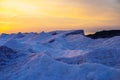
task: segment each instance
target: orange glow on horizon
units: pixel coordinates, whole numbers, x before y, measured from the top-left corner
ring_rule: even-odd
[[[92,4],[92,0],[75,0],[76,1],[68,0],[54,0],[56,1],[50,0],[9,0],[1,0],[0,3],[0,33],[6,33],[23,32],[32,32],[48,31],[60,29],[84,29],[89,32],[91,30],[93,30],[99,26],[105,26],[100,28],[102,29],[106,28],[110,28],[113,26],[117,28],[120,28],[120,22],[119,24],[120,17],[119,13],[120,11],[117,9],[119,9],[119,5],[116,1],[115,3],[116,0],[107,0],[99,2],[97,0],[93,3]],[[89,2],[91,1],[91,3]],[[96,5],[97,4],[99,5]]]

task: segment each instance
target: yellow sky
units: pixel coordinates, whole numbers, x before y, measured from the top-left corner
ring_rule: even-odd
[[[119,29],[120,27],[120,5],[119,7],[120,0],[0,0],[0,33],[8,33],[21,32],[19,31],[25,32],[38,31],[36,32],[44,31],[48,31],[62,29],[85,29],[87,32],[94,31],[101,29]]]

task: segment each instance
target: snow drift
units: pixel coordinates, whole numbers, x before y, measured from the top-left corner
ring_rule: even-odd
[[[84,31],[82,30],[69,30],[67,31],[56,31],[50,32],[32,33],[28,33],[8,34],[2,34],[0,37],[0,80],[119,80],[120,78],[120,41],[119,43],[120,37],[118,36],[110,38],[98,39],[92,39],[84,36]]]

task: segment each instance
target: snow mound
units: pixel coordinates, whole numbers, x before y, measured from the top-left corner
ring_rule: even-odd
[[[16,50],[23,50],[24,49],[26,45],[22,43],[18,40],[14,39],[12,39],[8,41],[4,44],[3,45],[13,49]]]
[[[12,49],[5,46],[0,46],[0,64],[4,64],[4,62],[8,61],[16,56],[16,51],[12,50]]]
[[[56,60],[61,61],[68,64],[80,64],[84,62],[84,60],[83,56],[88,53],[88,51],[80,50],[63,50],[65,51],[61,51],[55,58]]]
[[[116,65],[120,64],[120,49],[110,48],[97,48],[99,49],[95,49],[90,52],[89,53],[84,55],[85,59],[85,62],[94,63],[98,63],[103,64],[109,66],[115,67]],[[120,69],[120,66],[119,67]]]
[[[120,43],[119,39],[120,41],[120,36],[118,36],[114,37],[105,39],[97,39],[93,41],[93,42],[88,45],[88,48],[120,48]]]
[[[71,35],[67,37],[66,38],[66,39],[68,43],[68,45],[70,48],[71,49],[75,50],[86,49],[86,48],[89,44],[93,42],[93,40],[82,35]]]
[[[30,41],[33,42],[40,42],[40,43],[47,39],[48,39],[52,36],[50,34],[43,32],[42,32],[38,34],[32,38],[31,39]]]
[[[80,66],[76,65],[77,66],[70,65],[56,61],[50,57],[46,55],[35,55],[29,58],[28,62],[23,65],[18,69],[14,71],[16,72],[9,74],[10,73],[6,73],[6,75],[2,75],[5,77],[0,78],[2,80],[7,80],[5,79],[10,80],[119,80],[120,78],[120,71],[115,69],[104,66],[100,64],[89,64],[89,63],[78,65]],[[1,76],[1,72],[0,74]]]

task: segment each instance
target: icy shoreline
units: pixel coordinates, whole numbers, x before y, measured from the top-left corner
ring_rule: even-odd
[[[118,36],[110,38],[98,39],[92,39],[84,36],[84,31],[82,30],[71,30],[69,31],[56,31],[50,32],[32,33],[24,33],[12,34],[6,35],[8,34],[2,34],[0,37],[0,80],[119,80],[120,78],[120,36]]]

